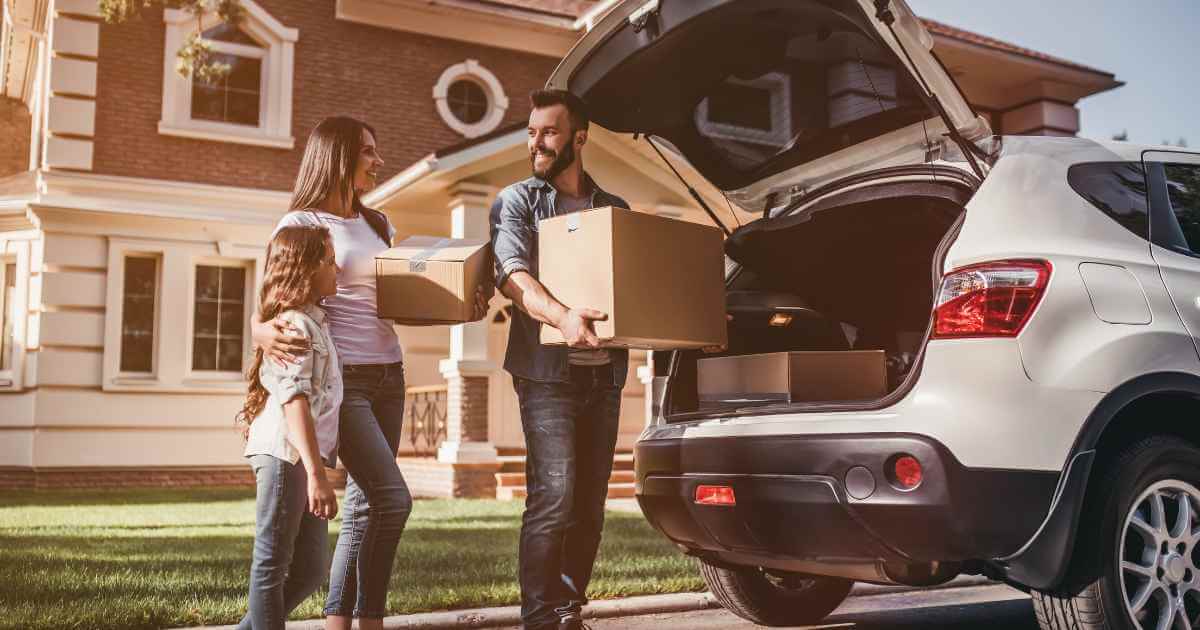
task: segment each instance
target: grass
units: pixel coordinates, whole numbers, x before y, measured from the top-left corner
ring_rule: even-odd
[[[0,493],[0,629],[129,629],[236,623],[244,612],[254,524],[253,489],[155,489],[102,492],[52,491]],[[388,601],[389,614],[514,604],[519,601],[516,563],[521,503],[475,500],[423,500],[416,503],[397,554]],[[636,514],[608,512],[603,542],[589,595],[596,599],[632,595],[703,590],[695,562],[679,553]],[[322,589],[293,612],[292,619],[319,618],[325,594]],[[337,532],[337,521],[329,530],[330,556]]]

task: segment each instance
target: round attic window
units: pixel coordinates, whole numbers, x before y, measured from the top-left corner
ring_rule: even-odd
[[[489,71],[473,59],[447,68],[443,73],[432,90],[439,115],[450,128],[468,138],[482,136],[498,127],[509,104],[499,80]]]

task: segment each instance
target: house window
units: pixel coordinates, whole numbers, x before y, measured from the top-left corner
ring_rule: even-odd
[[[698,104],[695,113],[696,128],[702,135],[714,140],[729,141],[724,145],[761,145],[776,149],[790,142],[792,131],[791,91],[788,76],[778,72],[770,72],[752,80],[743,80],[730,76]]]
[[[482,120],[488,111],[488,98],[482,87],[473,81],[466,79],[458,79],[448,88],[447,101],[453,115],[459,120],[466,124],[475,124]]]
[[[204,31],[204,38],[212,43],[214,51],[211,61],[228,66],[231,71],[219,81],[210,83],[193,76],[192,82],[191,114],[193,120],[204,120],[254,126],[260,125],[261,113],[260,102],[263,92],[262,59],[266,52],[242,31],[223,23]]]
[[[161,134],[289,149],[295,145],[291,133],[294,51],[299,31],[285,27],[252,0],[240,0],[245,15],[237,27],[220,22],[214,13],[198,18],[189,11],[170,9],[164,11],[167,33],[164,51],[164,79],[162,113],[159,129]],[[209,83],[194,77],[183,77],[176,70],[176,50],[200,28],[199,23],[204,25],[201,36],[212,49],[212,62],[229,65],[230,74],[214,83]]]
[[[131,256],[124,259],[121,329],[120,371],[124,373],[152,373],[154,365],[154,346],[158,276],[158,258],[146,256]]]
[[[11,261],[0,261],[0,371],[10,371],[13,367],[16,342],[14,327],[17,316],[16,309],[17,305],[16,294],[16,263]]]
[[[243,343],[246,315],[245,305],[246,285],[246,268],[209,265],[197,265],[195,274],[194,313],[192,340],[192,370],[199,371],[237,372],[242,369]]]
[[[508,107],[508,100],[497,77],[474,60],[469,59],[464,62],[448,67],[442,74],[432,90],[438,114],[450,128],[468,138],[474,138],[490,132],[498,127]]]

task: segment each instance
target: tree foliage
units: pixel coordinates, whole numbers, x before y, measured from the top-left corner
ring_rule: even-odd
[[[100,13],[106,22],[117,24],[139,17],[142,10],[155,5],[189,11],[197,22],[197,30],[189,36],[177,52],[176,71],[184,77],[194,76],[207,83],[214,83],[226,77],[231,69],[229,65],[214,60],[211,44],[202,37],[203,30],[215,23],[205,25],[205,17],[214,12],[218,21],[236,25],[242,20],[243,10],[239,0],[98,0]]]

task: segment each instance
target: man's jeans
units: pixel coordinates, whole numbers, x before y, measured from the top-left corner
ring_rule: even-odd
[[[307,475],[302,461],[293,464],[270,455],[252,455],[249,460],[256,477],[256,530],[250,576],[249,611],[237,626],[239,630],[282,630],[289,613],[320,586],[325,576],[325,564],[328,529],[327,522],[307,511]]]
[[[383,365],[348,365],[343,368],[344,397],[340,408],[339,427],[339,456],[348,473],[345,496],[342,508],[342,522],[330,573],[330,588],[324,614],[376,619],[384,617],[389,580],[398,543],[412,507],[411,496],[395,460],[400,438],[404,408],[405,384],[402,363]]]
[[[546,383],[514,378],[527,448],[526,475],[527,497],[520,538],[519,575],[522,597],[522,621],[528,629],[548,626],[582,609],[601,537],[608,482],[611,473],[618,428],[621,392],[614,384],[612,365],[596,367],[571,366],[568,383]]]

